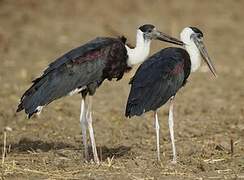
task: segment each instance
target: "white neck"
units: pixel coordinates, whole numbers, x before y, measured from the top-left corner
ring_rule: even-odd
[[[201,56],[199,51],[195,44],[193,42],[184,46],[186,50],[190,56],[191,64],[191,72],[195,72],[201,65]]]
[[[126,44],[127,54],[128,54],[128,58],[127,62],[128,66],[132,66],[134,65],[142,62],[145,61],[148,56],[150,52],[150,48],[151,40],[144,39],[143,32],[139,30],[137,30],[136,45],[137,46],[133,49],[129,48]]]
[[[193,72],[197,70],[200,67],[201,63],[201,56],[199,51],[193,40],[190,38],[193,33],[192,29],[187,27],[188,28],[183,29],[183,30],[180,35],[181,41],[183,41],[185,43],[184,47],[190,56],[191,64],[191,72]]]

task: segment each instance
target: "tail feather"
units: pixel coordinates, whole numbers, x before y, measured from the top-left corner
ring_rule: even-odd
[[[46,78],[44,77],[40,77],[42,78],[38,78],[33,81],[33,85],[27,90],[25,92],[22,97],[21,96],[20,102],[17,108],[16,112],[21,112],[19,111],[25,110],[25,112],[28,116],[29,119],[31,116],[39,111],[38,108],[38,106],[44,106],[42,105],[41,104],[42,98],[39,96],[38,95],[40,91],[41,87],[42,89],[46,81]]]
[[[16,112],[19,112],[23,110],[24,108],[23,109],[23,105],[20,101],[20,103],[17,108]]]
[[[143,107],[137,104],[127,104],[125,115],[125,116],[130,118],[134,116],[139,116],[143,114],[144,112],[143,108],[141,108]]]

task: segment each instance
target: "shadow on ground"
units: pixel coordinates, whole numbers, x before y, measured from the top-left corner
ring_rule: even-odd
[[[8,153],[29,153],[29,151],[34,152],[46,152],[58,150],[78,150],[84,151],[84,149],[77,148],[77,147],[70,144],[65,143],[61,142],[47,142],[40,140],[32,140],[28,138],[24,138],[19,141],[19,142],[15,144],[11,144],[11,147]],[[99,159],[103,161],[107,159],[108,158],[112,158],[113,156],[117,158],[119,158],[127,155],[131,155],[131,153],[129,153],[131,149],[131,147],[124,146],[120,146],[113,148],[109,148],[106,146],[98,147],[100,146],[97,147]],[[92,149],[89,145],[89,158],[91,159],[93,158],[92,153]],[[0,148],[3,149],[3,144],[0,144]],[[8,145],[7,150],[9,147]]]
[[[131,155],[130,151],[131,149],[131,147],[124,146],[120,146],[113,148],[109,148],[105,146],[101,146],[103,147],[98,147],[98,155],[100,159],[101,160],[103,161],[107,159],[108,158],[112,158],[113,156],[118,159],[119,158],[127,155]],[[92,150],[90,146],[89,150],[90,158],[92,158]]]
[[[11,144],[11,152],[18,153],[32,151],[38,151],[47,152],[51,150],[67,149],[77,149],[76,147],[66,143],[60,142],[45,142],[41,140],[33,140],[26,138],[24,138],[19,141],[19,142],[15,144]],[[4,147],[3,146],[3,144],[0,144],[0,148]]]

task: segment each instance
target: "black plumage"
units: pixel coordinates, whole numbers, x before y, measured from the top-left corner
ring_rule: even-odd
[[[24,109],[30,118],[34,113],[38,112],[38,106],[44,106],[59,98],[69,94],[72,91],[79,88],[85,96],[88,92],[92,96],[95,92],[96,88],[100,86],[105,79],[111,80],[114,78],[121,79],[125,71],[129,69],[127,65],[127,51],[125,47],[125,43],[126,39],[124,37],[120,38],[115,38],[99,37],[81,46],[70,51],[50,64],[41,77],[38,78],[33,81],[33,85],[25,92],[21,98],[20,103],[17,110],[18,112]]]
[[[163,49],[147,59],[138,69],[133,77],[130,82],[131,88],[127,103],[125,115],[127,117],[131,117],[135,115],[139,116],[145,112],[152,110],[154,111],[167,102],[171,97],[175,95],[180,88],[185,84],[191,70],[191,63],[189,55],[183,48],[169,48]]]

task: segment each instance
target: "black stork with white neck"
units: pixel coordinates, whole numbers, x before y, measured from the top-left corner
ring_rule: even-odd
[[[135,115],[139,116],[148,111],[154,111],[157,147],[157,157],[160,162],[159,135],[159,126],[157,110],[169,100],[170,100],[169,115],[168,121],[173,152],[173,162],[176,163],[176,152],[174,140],[173,121],[173,101],[174,97],[180,88],[184,86],[190,73],[195,71],[201,66],[201,55],[215,77],[216,75],[216,71],[211,60],[203,43],[203,34],[197,27],[185,27],[180,35],[181,40],[184,44],[184,49],[181,48],[171,47],[163,49],[150,57],[139,67],[134,76],[130,81],[131,87],[130,93],[128,99],[125,113],[126,117],[131,117]]]
[[[123,37],[121,38],[99,37],[77,48],[76,48],[65,54],[50,64],[41,77],[38,78],[33,81],[33,85],[24,93],[20,100],[17,111],[25,110],[25,112],[29,118],[36,113],[40,113],[43,107],[55,100],[67,95],[72,95],[76,93],[80,93],[82,94],[80,121],[81,125],[83,142],[85,150],[85,158],[88,159],[88,149],[86,131],[89,130],[90,137],[94,159],[95,163],[99,163],[92,124],[92,105],[91,98],[95,93],[96,89],[100,86],[105,79],[111,80],[115,77],[119,81],[123,76],[123,74],[135,64],[143,62],[148,56],[150,49],[151,40],[156,39],[180,45],[184,44],[180,41],[157,30],[153,25],[147,24],[142,26],[137,30],[136,47],[132,49],[127,46],[125,42],[127,40]]]

